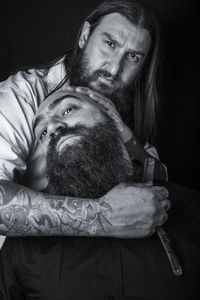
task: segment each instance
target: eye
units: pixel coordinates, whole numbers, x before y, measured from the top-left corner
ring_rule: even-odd
[[[133,62],[139,62],[139,60],[140,60],[138,56],[133,53],[129,52],[127,55],[128,59]]]
[[[72,110],[72,108],[66,108],[68,109],[64,110],[63,115],[65,115],[69,114]]]
[[[41,134],[40,136],[40,140],[44,140],[43,139],[46,135],[47,134],[47,130],[45,129]]]
[[[105,41],[105,42],[109,47],[114,48],[115,46],[116,45],[112,42],[108,40]]]

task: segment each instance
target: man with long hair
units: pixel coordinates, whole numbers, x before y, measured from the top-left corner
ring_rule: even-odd
[[[4,235],[31,235],[36,234],[32,227],[24,223],[23,212],[13,208],[13,203],[24,203],[24,210],[28,208],[31,215],[33,209],[30,204],[30,199],[34,199],[36,191],[41,191],[45,189],[47,182],[42,171],[42,159],[39,147],[33,133],[33,120],[38,107],[48,95],[57,90],[64,90],[69,86],[76,85],[75,90],[90,96],[94,102],[102,104],[107,111],[117,123],[131,160],[137,161],[140,165],[144,165],[145,159],[151,155],[155,157],[155,178],[163,179],[165,175],[165,169],[158,159],[155,148],[151,146],[155,130],[155,115],[157,103],[156,76],[159,54],[159,27],[152,13],[137,1],[107,1],[98,6],[85,20],[80,30],[74,50],[68,53],[64,57],[43,68],[20,71],[1,84],[0,99],[1,112],[0,119],[1,129],[0,140],[1,144],[0,151],[1,205],[8,209],[1,211],[0,224],[0,233]],[[115,225],[109,229],[109,236],[127,237],[127,227],[129,230],[130,237],[146,237],[152,234],[160,223],[161,215],[159,201],[168,199],[168,191],[163,187],[153,187],[149,184],[138,187],[130,185],[118,185],[105,194],[111,209],[110,220],[114,220]],[[40,201],[48,202],[49,198],[45,193],[39,192]],[[48,235],[54,234],[41,225],[39,232]],[[68,231],[67,226],[63,235],[74,235],[74,231]],[[24,188],[22,184],[29,187],[28,192],[21,193]],[[85,228],[85,236],[90,231],[90,227]],[[97,208],[94,204],[92,208],[95,215]],[[54,200],[59,202],[58,196],[54,196]],[[167,213],[161,223],[166,220]],[[77,229],[75,235],[80,235]],[[23,193],[23,202],[20,198]]]

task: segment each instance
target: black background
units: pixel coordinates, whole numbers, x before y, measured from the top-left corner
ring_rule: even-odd
[[[168,168],[169,180],[178,183],[194,188],[199,190],[199,153],[198,149],[199,127],[199,91],[200,87],[199,64],[199,58],[200,52],[197,46],[199,35],[198,29],[199,25],[197,4],[194,0],[150,0],[146,1],[155,13],[162,27],[164,54],[163,63],[159,78],[159,88],[161,108],[158,123],[158,132],[156,146],[159,152],[161,161],[165,163]],[[79,28],[84,18],[100,1],[93,0],[53,1],[38,1],[6,1],[1,9],[0,80],[6,79],[10,72],[21,67],[42,64],[52,59],[62,55],[68,50],[72,48]]]

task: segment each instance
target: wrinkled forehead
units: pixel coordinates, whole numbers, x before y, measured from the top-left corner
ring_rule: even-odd
[[[50,95],[42,102],[38,108],[36,113],[36,117],[41,114],[45,113],[51,109],[55,108],[56,107],[63,101],[69,99],[71,103],[73,100],[74,104],[79,103],[81,103],[78,101],[86,101],[91,103],[91,105],[95,105],[94,104],[91,99],[87,96],[74,91],[58,91]]]

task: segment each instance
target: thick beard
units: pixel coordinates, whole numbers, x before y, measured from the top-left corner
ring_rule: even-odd
[[[123,182],[130,180],[133,172],[130,162],[125,159],[122,149],[120,138],[117,130],[112,120],[105,123],[107,124],[99,124],[88,130],[88,134],[85,136],[74,145],[67,146],[65,150],[59,155],[56,149],[56,145],[60,137],[57,138],[50,143],[46,159],[46,167],[45,172],[49,182],[47,189],[47,192],[59,195],[64,195],[85,198],[92,198],[101,197],[117,184]],[[138,180],[138,175],[135,169],[134,176],[134,180]],[[66,133],[61,134],[65,135]]]
[[[130,85],[124,86],[120,81],[119,76],[115,76],[117,77],[113,79],[118,83],[116,88],[112,89],[105,84],[101,83],[96,91],[102,94],[107,97],[113,102],[115,106],[122,118],[125,123],[133,130],[133,122],[134,124],[133,116],[133,103],[134,87],[133,83],[129,84]],[[69,63],[68,67],[69,79],[70,85],[75,86],[81,86],[95,89],[90,85],[93,80],[95,80],[99,72],[102,73],[104,72],[101,70],[97,70],[94,74],[90,75],[88,70],[89,60],[85,53],[84,49],[79,49],[77,54]]]

